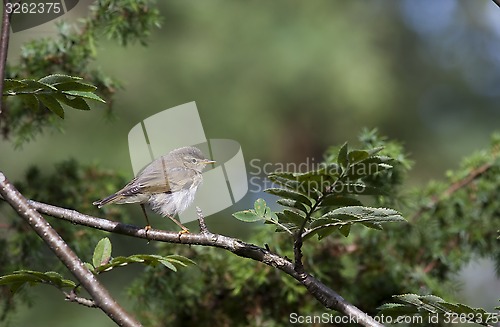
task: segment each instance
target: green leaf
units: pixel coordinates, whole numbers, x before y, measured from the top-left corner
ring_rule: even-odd
[[[237,219],[246,222],[254,222],[259,221],[264,219],[264,218],[256,214],[257,213],[253,210],[243,210],[245,211],[241,211],[231,214]]]
[[[64,118],[64,111],[62,106],[61,105],[53,96],[49,95],[41,94],[37,94],[36,96],[43,104],[45,106],[51,111],[60,117],[60,118]]]
[[[351,224],[346,224],[344,225],[343,225],[339,227],[339,231],[344,237],[348,237],[350,233],[351,228]]]
[[[111,270],[117,267],[121,267],[133,263],[141,263],[150,266],[155,267],[161,264],[167,268],[173,271],[177,271],[177,266],[184,267],[188,265],[195,264],[193,261],[185,257],[178,255],[172,255],[166,256],[143,254],[137,254],[127,257],[122,256],[114,258],[107,264],[101,266],[96,269],[97,274],[98,273]]]
[[[353,164],[361,161],[368,158],[369,157],[369,153],[367,151],[363,150],[352,150],[351,152],[350,150],[347,156],[349,164]]]
[[[401,215],[398,211],[392,209],[386,208],[378,208],[359,206],[352,206],[348,207],[343,207],[335,209],[324,214],[321,218],[334,219],[338,219],[343,220],[347,216],[353,219],[360,219],[371,220],[378,223],[383,222],[402,222],[406,221]]]
[[[363,204],[357,199],[352,197],[335,194],[327,194],[323,199],[321,203],[322,208],[323,207],[328,206],[337,206],[341,207],[348,206],[360,206]]]
[[[8,92],[7,91],[13,90],[18,88],[27,86],[27,84],[17,80],[11,79],[5,79],[4,82],[4,91],[3,89],[4,95]]]
[[[349,168],[346,172],[346,178],[350,180],[356,180],[367,176],[371,176],[376,174],[384,170],[392,169],[393,167],[391,165],[384,163],[389,160],[387,160],[382,157],[371,157],[352,165]]]
[[[169,261],[177,264],[180,266],[196,265],[196,263],[192,260],[186,257],[179,255],[173,254],[175,255],[170,255],[163,257],[165,258]]]
[[[98,88],[93,85],[85,83],[79,82],[66,82],[68,83],[63,83],[55,85],[56,89],[60,91],[76,91],[89,92],[94,92]]]
[[[95,267],[90,263],[88,262],[84,262],[84,266],[89,270],[92,272],[96,271],[95,270]]]
[[[348,165],[349,164],[348,159],[348,144],[347,142],[343,144],[339,151],[339,152],[337,160],[338,163],[342,168],[346,168]]]
[[[21,94],[17,96],[25,102],[27,107],[33,110],[38,110],[40,106],[40,105],[39,101],[35,95],[29,94]]]
[[[378,316],[382,315],[387,316],[394,318],[398,318],[403,316],[417,314],[419,310],[415,307],[405,306],[407,305],[396,303],[387,303],[377,308],[379,310]]]
[[[111,257],[112,246],[110,241],[108,237],[101,239],[96,246],[94,252],[92,260],[95,268],[105,265],[110,261]]]
[[[106,102],[97,95],[91,92],[75,91],[69,90],[67,91],[62,91],[63,94],[69,95],[77,97],[86,98],[104,103]]]
[[[19,91],[26,92],[33,92],[43,90],[52,92],[57,90],[56,88],[48,84],[43,83],[38,81],[28,79],[24,79],[20,81],[25,84],[25,85],[17,89],[18,93]]]
[[[300,184],[295,176],[291,173],[275,173],[268,175],[268,179],[275,183],[287,188],[294,190],[295,190],[299,189],[300,185]]]
[[[89,106],[85,100],[81,98],[73,97],[71,99],[67,96],[63,94],[54,94],[54,97],[60,102],[73,108],[81,110],[90,110]]]
[[[287,199],[278,199],[276,202],[281,205],[284,206],[297,209],[305,213],[309,212],[305,205],[295,200]]]
[[[367,150],[370,157],[371,156],[372,156],[378,153],[384,149],[386,147],[382,146],[378,146],[380,147],[375,147],[371,149]]]
[[[298,202],[303,203],[309,206],[312,206],[312,200],[304,195],[291,190],[279,188],[269,188],[271,189],[266,189],[265,192],[274,195],[284,198],[285,198],[298,201]]]
[[[76,284],[72,281],[67,279],[64,279],[59,273],[50,271],[45,273],[36,271],[24,270],[19,270],[21,271],[16,271],[12,274],[3,276],[0,277],[0,285],[6,285],[10,286],[12,292],[16,292],[19,288],[23,286],[27,283],[31,285],[42,284],[48,284],[57,287],[58,289],[67,288],[75,288]]]
[[[167,268],[175,272],[177,272],[177,268],[168,260],[164,258],[160,259],[158,261]]]
[[[77,81],[83,79],[80,77],[74,77],[66,75],[60,74],[54,74],[43,77],[37,81],[46,84],[52,85],[64,83]]]
[[[266,212],[266,203],[264,199],[263,199],[260,198],[255,201],[254,206],[255,211],[258,216],[264,217],[264,216]]]
[[[280,223],[290,223],[294,225],[295,226],[300,226],[303,222],[304,218],[301,216],[291,211],[287,210],[283,211],[285,212],[277,212],[276,214]]]
[[[397,315],[405,315],[418,314],[422,316],[432,314],[452,314],[458,317],[462,317],[470,323],[475,323],[487,326],[492,321],[487,321],[492,318],[491,314],[487,313],[483,308],[474,308],[464,304],[447,302],[441,298],[433,295],[420,296],[416,294],[404,294],[392,296],[397,300],[403,303],[387,303],[377,308],[380,310],[379,314],[394,316]]]
[[[319,230],[315,233],[310,233],[305,235],[304,239],[308,239],[312,236],[316,234],[318,235],[318,239],[320,240],[328,236],[337,231],[338,231],[338,226],[332,226],[330,227],[326,227]]]
[[[344,183],[337,183],[331,193],[336,194],[341,194],[362,195],[386,195],[385,191],[381,189],[360,183],[356,183],[346,182]]]

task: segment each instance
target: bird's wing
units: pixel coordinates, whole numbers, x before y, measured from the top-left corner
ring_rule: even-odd
[[[194,170],[176,166],[175,164],[169,156],[163,156],[151,163],[138,173],[137,176],[117,193],[125,196],[134,195],[145,192],[152,193],[171,193],[190,188],[198,173]]]

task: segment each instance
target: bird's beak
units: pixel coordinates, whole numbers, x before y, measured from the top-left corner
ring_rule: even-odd
[[[213,164],[217,162],[213,160],[208,160],[208,159],[203,162],[206,164]]]

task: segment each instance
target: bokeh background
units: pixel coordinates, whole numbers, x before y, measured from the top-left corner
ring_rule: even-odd
[[[169,0],[158,3],[163,19],[162,26],[153,33],[147,47],[134,43],[125,49],[103,37],[98,44],[96,66],[123,83],[114,99],[115,117],[109,120],[99,105],[89,112],[67,110],[62,132],[47,133],[19,149],[4,141],[0,143],[0,167],[11,180],[21,178],[27,167],[35,163],[47,171],[53,170],[54,163],[73,157],[83,163],[94,163],[132,176],[127,140],[128,130],[140,121],[160,111],[191,101],[196,101],[207,137],[233,139],[240,142],[247,162],[255,158],[272,163],[303,162],[307,158],[321,159],[327,147],[349,141],[353,143],[363,127],[378,128],[382,134],[402,142],[416,164],[410,176],[410,186],[424,185],[431,179],[441,179],[447,169],[455,168],[462,157],[488,145],[489,137],[500,125],[500,9],[491,0],[413,0],[287,1]],[[67,325],[61,314],[81,315],[81,325],[113,326],[101,312],[63,303],[57,291],[44,288],[34,300],[34,307],[18,313],[16,325],[27,326],[44,315],[54,327]],[[493,309],[499,294],[492,266],[488,261],[479,261],[457,274],[457,281],[463,281],[464,303]],[[31,29],[12,34],[8,61],[15,62],[22,43],[30,39],[51,36],[55,30],[53,21]],[[80,1],[77,7],[60,19],[75,23],[86,14],[90,1]],[[230,208],[212,222],[229,235],[233,229],[226,221],[235,208]],[[469,285],[466,276],[484,275],[484,285]],[[116,286],[127,282],[127,277],[115,277],[106,282]],[[255,196],[250,195],[237,208],[248,207]],[[120,295],[120,287],[114,287],[114,292]],[[132,267],[131,274],[141,272]]]

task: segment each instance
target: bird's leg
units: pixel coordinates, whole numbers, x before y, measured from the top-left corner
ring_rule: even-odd
[[[177,220],[173,217],[171,215],[167,215],[171,220],[181,228],[182,228],[182,231],[179,232],[180,234],[189,233],[189,230]]]
[[[140,205],[147,223],[145,227],[146,232],[152,228],[149,221],[146,211],[145,206],[142,202]]]

